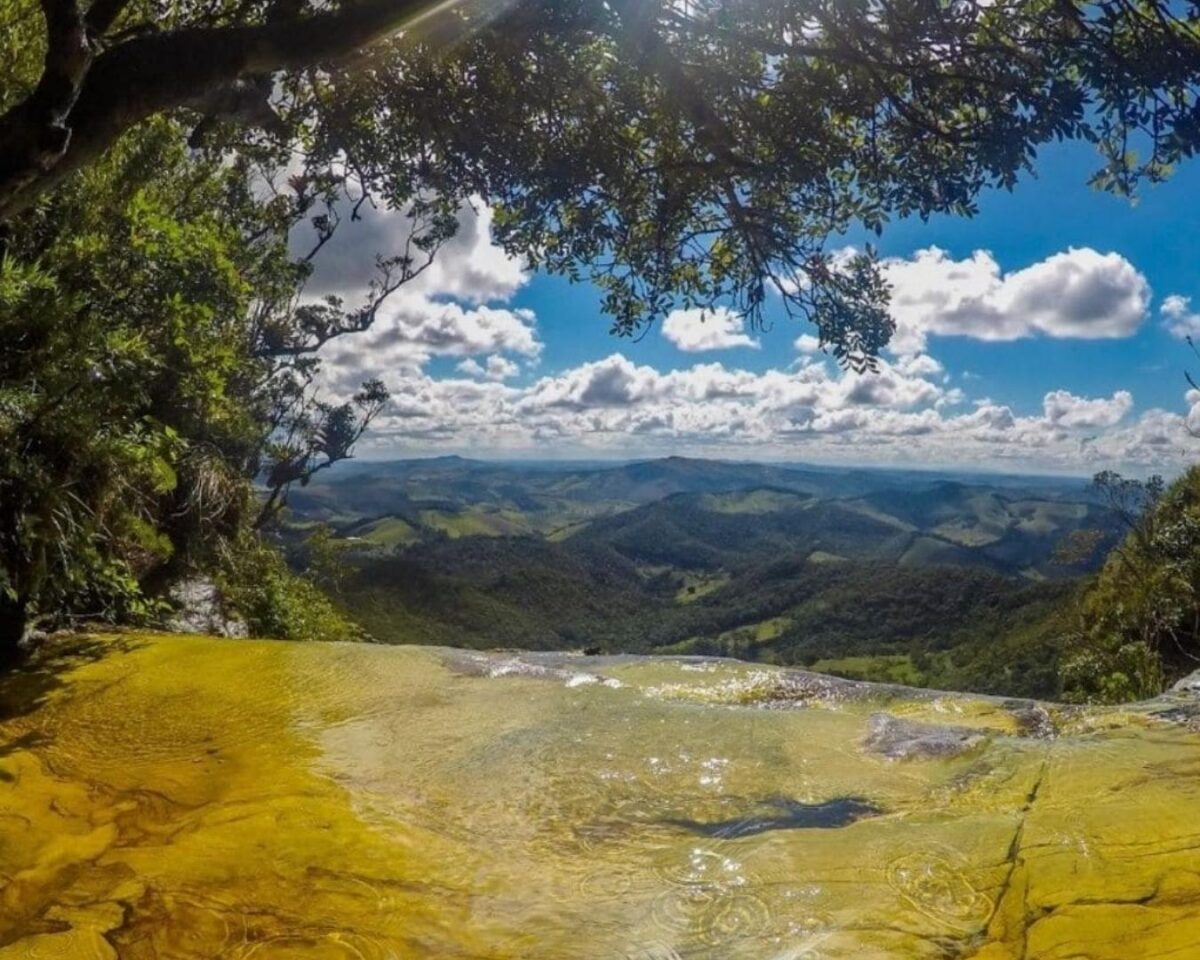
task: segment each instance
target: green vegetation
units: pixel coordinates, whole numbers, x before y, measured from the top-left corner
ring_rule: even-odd
[[[882,471],[868,475],[672,459],[604,468],[525,469],[455,460],[359,466],[344,479],[317,480],[296,497],[293,517],[301,526],[312,516],[344,516],[372,490],[371,502],[394,503],[411,518],[432,487],[442,491],[443,513],[464,516],[521,516],[528,531],[551,527],[546,518],[597,510],[594,521],[577,523],[569,534],[502,536],[494,530],[459,537],[428,526],[406,527],[417,539],[392,549],[362,537],[389,522],[379,517],[329,526],[349,570],[342,579],[337,601],[379,641],[488,647],[565,648],[730,656],[770,663],[802,665],[860,678],[1051,697],[1059,692],[1057,666],[1063,633],[1056,617],[1077,590],[1077,575],[1093,568],[1120,533],[1116,512],[1086,499],[1083,485],[1032,480],[1000,486],[970,485],[941,477]],[[975,547],[943,539],[932,528],[947,525],[961,531],[988,528]],[[934,544],[930,563],[920,560],[921,544]],[[855,495],[841,500],[828,494],[848,488]],[[621,509],[630,496],[647,501]],[[603,490],[620,500],[597,500]],[[774,485],[760,487],[765,470]]]
[[[430,643],[480,647],[565,648],[728,656],[779,664],[798,664],[872,679],[895,680],[897,657],[910,664],[904,682],[998,693],[1052,696],[1058,692],[1056,613],[1075,590],[1073,582],[1032,583],[987,572],[954,567],[909,567],[875,562],[811,563],[805,557],[744,565],[742,571],[690,602],[678,603],[678,583],[691,577],[669,571],[648,577],[609,547],[528,539],[472,538],[434,543],[392,558],[366,560],[346,584],[341,601],[375,638],[385,642]]]
[[[689,603],[702,598],[726,585],[729,581],[729,575],[724,573],[712,574],[688,572],[682,572],[679,578],[679,587],[675,595],[676,603]]]
[[[529,531],[544,526],[545,514],[578,511],[565,490],[587,499],[606,488],[648,500],[633,507],[591,500],[600,515],[560,536],[447,536],[427,528],[395,552],[371,550],[343,538],[351,567],[339,602],[383,641],[715,655],[807,667],[860,679],[1112,703],[1147,697],[1200,665],[1200,467],[1166,487],[1157,479],[1142,483],[1102,473],[1091,490],[1034,480],[998,486],[887,472],[869,476],[732,465],[673,459],[618,467],[529,471],[463,461],[371,467],[392,477],[392,496],[417,493],[433,478],[463,515],[513,514],[520,499]],[[341,484],[330,481],[307,490],[299,503],[344,513]],[[472,498],[492,498],[502,486],[509,505],[502,511]],[[358,483],[345,484],[348,499],[361,495]],[[848,498],[827,495],[859,484]],[[503,484],[486,479],[502,468]],[[766,468],[773,486],[759,487]]]
[[[907,654],[892,655],[881,654],[873,656],[855,656],[818,660],[810,665],[813,670],[858,680],[916,686],[926,685],[926,675],[917,669],[911,656]]]
[[[384,300],[427,268],[468,202],[488,204],[499,244],[533,268],[596,284],[616,333],[634,334],[677,307],[733,309],[754,327],[770,299],[815,323],[821,344],[848,367],[869,369],[893,332],[885,284],[872,250],[834,263],[827,241],[898,218],[974,214],[977,195],[1029,173],[1040,145],[1072,137],[1097,144],[1103,163],[1092,182],[1120,194],[1162,178],[1200,145],[1193,93],[1199,70],[1194,11],[1119,1],[877,5],[805,0],[711,4],[530,0],[509,4],[391,0],[159,4],[141,0],[0,0],[0,538],[0,650],[11,651],[34,625],[78,618],[153,619],[170,581],[196,570],[219,573],[233,603],[260,629],[292,637],[348,635],[311,582],[289,578],[256,537],[295,492],[350,453],[388,397],[377,380],[329,401],[316,394],[319,347],[371,326]],[[995,663],[1025,665],[977,679],[986,689],[1045,688],[1050,652],[1033,653],[1045,609],[1066,587],[1052,581],[1090,570],[1112,535],[1097,505],[964,487],[887,490],[856,475],[830,497],[827,478],[779,468],[677,461],[597,476],[552,474],[506,493],[497,470],[461,471],[452,487],[433,474],[393,495],[361,475],[355,502],[324,492],[297,506],[370,547],[339,601],[381,633],[468,642],[708,649],[788,662],[864,656],[904,657],[932,683]],[[1110,563],[1086,606],[1071,688],[1085,698],[1144,688],[1181,671],[1194,647],[1190,500],[1175,490]],[[313,256],[368,202],[405,213],[412,231],[395,250],[380,251],[376,279],[357,304],[304,298]],[[1060,551],[1062,540],[1096,530],[1091,553]],[[292,248],[297,233],[313,239],[305,255]]]
[[[350,641],[364,639],[363,631],[335,606],[328,594],[336,585],[325,566],[314,560],[310,561],[311,575],[303,576],[291,570],[278,551],[255,536],[245,535],[241,540],[228,544],[218,568],[217,581],[223,600],[235,615],[245,622],[252,635],[290,640],[329,641]]]
[[[871,253],[833,270],[825,241],[857,227],[880,231],[893,217],[972,214],[980,190],[1014,185],[1044,144],[1071,137],[1097,144],[1102,164],[1092,183],[1121,194],[1162,178],[1200,143],[1190,92],[1198,72],[1193,12],[1164,2],[1143,7],[1116,0],[1070,4],[1033,0],[961,7],[910,0],[887,9],[822,0],[760,0],[731,4],[528,0],[499,8],[485,1],[375,0],[331,5],[313,0],[163,6],[143,0],[100,0],[89,5],[4,0],[0,66],[0,222],[14,220],[109,153],[125,134],[158,115],[188,119],[179,141],[294,172],[294,194],[328,199],[331,184],[413,213],[417,248],[423,254],[443,240],[459,205],[475,195],[496,206],[500,240],[540,269],[597,283],[618,332],[633,332],[677,306],[729,305],[756,323],[772,290],[789,311],[811,317],[838,358],[866,367],[892,334],[885,284]],[[319,234],[337,226],[332,209],[315,225]]]
[[[345,456],[383,401],[382,387],[373,383],[344,405],[321,402],[312,392],[311,317],[293,302],[308,268],[287,255],[287,217],[255,195],[246,167],[186,151],[180,126],[161,119],[143,126],[11,225],[0,267],[0,335],[7,346],[0,357],[0,650],[10,650],[32,624],[61,622],[77,615],[136,621],[153,617],[162,609],[157,599],[173,579],[196,569],[208,569],[273,513],[289,487]],[[267,487],[265,502],[256,503],[252,482],[261,476]]]
[[[1125,518],[1130,530],[1122,543],[1112,551],[1094,583],[1079,602],[1076,625],[1069,638],[1070,654],[1064,665],[1065,692],[1070,699],[1091,702],[1119,702],[1156,694],[1166,685],[1200,667],[1200,468],[1193,468],[1167,488],[1158,477],[1143,483],[1108,473],[1097,476],[1097,484]]]

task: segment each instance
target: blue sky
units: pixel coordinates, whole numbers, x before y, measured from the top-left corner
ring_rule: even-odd
[[[487,216],[464,215],[464,228],[434,271],[400,294],[371,333],[339,344],[327,354],[331,390],[345,389],[365,375],[381,375],[395,397],[362,453],[376,458],[451,453],[497,457],[618,457],[681,454],[747,459],[947,466],[1082,473],[1110,467],[1135,472],[1176,472],[1200,451],[1185,427],[1192,404],[1184,378],[1191,352],[1166,326],[1200,325],[1200,163],[1182,167],[1168,183],[1144,190],[1136,204],[1090,189],[1085,182],[1098,160],[1087,145],[1069,144],[1043,150],[1036,179],[982,196],[978,217],[894,222],[874,244],[893,265],[901,332],[875,380],[855,378],[796,338],[813,330],[778,313],[763,332],[740,329],[737,317],[681,317],[635,341],[611,336],[594,288],[524,271],[489,243]],[[386,248],[396,222],[383,216],[344,238],[317,275],[318,286],[351,295],[364,284],[374,248]],[[848,246],[869,239],[850,235]]]

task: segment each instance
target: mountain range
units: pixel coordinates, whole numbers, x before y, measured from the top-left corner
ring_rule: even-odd
[[[328,525],[350,571],[337,582],[338,600],[380,641],[719,654],[784,663],[800,663],[853,676],[1046,694],[1056,649],[1054,622],[1081,579],[1093,571],[1122,533],[1121,521],[1079,479],[954,474],[727,462],[674,457],[629,463],[498,463],[452,458],[355,464],[292,494],[289,534],[301,564],[303,535],[317,524]]]

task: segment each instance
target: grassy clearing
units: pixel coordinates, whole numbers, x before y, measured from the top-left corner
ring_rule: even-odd
[[[714,574],[701,572],[686,572],[682,574],[680,586],[675,596],[676,603],[684,604],[691,603],[720,589],[730,582],[731,578],[728,573],[722,572]]]
[[[814,671],[859,680],[894,683],[916,686],[922,685],[925,679],[924,675],[914,664],[911,657],[907,655],[868,655],[818,660],[809,666]]]

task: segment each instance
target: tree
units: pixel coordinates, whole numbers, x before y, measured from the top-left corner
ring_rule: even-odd
[[[1064,690],[1069,700],[1118,702],[1158,695],[1166,684],[1200,667],[1200,468],[1193,468],[1167,488],[1158,476],[1142,482],[1107,472],[1098,474],[1094,484],[1127,526],[1126,538],[1110,554],[1102,570],[1078,601],[1075,626],[1067,638],[1069,654],[1063,665]]]
[[[300,152],[305,172],[295,211],[305,213],[317,193],[326,204],[364,196],[427,219],[426,250],[435,248],[449,211],[472,196],[496,207],[499,240],[538,267],[599,283],[617,332],[630,332],[676,306],[731,305],[758,321],[773,289],[786,308],[814,319],[823,341],[846,363],[866,366],[891,334],[884,285],[869,252],[842,263],[825,245],[854,225],[880,230],[892,216],[971,213],[980,189],[1011,186],[1050,140],[1072,137],[1095,141],[1102,157],[1095,184],[1127,194],[1141,179],[1159,180],[1200,141],[1200,39],[1196,5],[1152,0],[684,0],[258,0],[167,3],[155,0],[4,0],[0,91],[0,221],[14,222],[72,174],[95,162],[128,130],[156,114],[178,116],[190,127],[192,144],[254,157],[266,167],[284,168]],[[313,215],[329,230],[337,218],[327,210]]]
[[[829,249],[852,227],[882,230],[890,217],[971,212],[981,189],[1012,186],[1047,141],[1070,136],[1095,141],[1103,159],[1095,184],[1126,194],[1193,153],[1200,133],[1196,7],[1132,0],[508,0],[91,0],[0,0],[0,319],[6,344],[0,374],[0,640],[13,638],[39,609],[142,603],[150,583],[247,524],[268,519],[294,485],[346,455],[385,399],[378,383],[339,403],[315,396],[316,350],[333,338],[370,327],[383,300],[427,267],[471,201],[492,206],[497,240],[532,266],[598,283],[617,333],[631,333],[676,307],[730,306],[757,324],[772,301],[815,321],[823,343],[848,366],[869,367],[892,332],[885,285],[871,250],[843,257]],[[359,304],[303,299],[304,282],[323,244],[368,202],[404,212],[412,229],[398,249],[379,252],[378,276]],[[311,251],[294,258],[287,248],[303,223],[315,238]],[[250,477],[267,482],[266,506],[256,513],[248,502]]]
[[[155,595],[175,576],[219,557],[227,544],[245,543],[246,528],[265,523],[286,499],[288,487],[346,457],[387,396],[376,381],[342,403],[329,402],[314,392],[316,364],[309,348],[327,332],[321,309],[297,304],[307,267],[289,254],[278,202],[257,195],[243,165],[187,155],[178,125],[161,117],[142,126],[24,216],[0,265],[0,539],[0,655],[10,652],[38,615],[124,617],[149,613]],[[252,481],[263,480],[268,493],[256,506]]]

